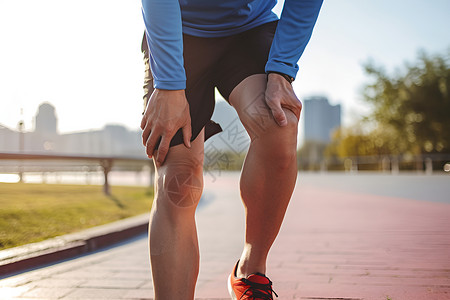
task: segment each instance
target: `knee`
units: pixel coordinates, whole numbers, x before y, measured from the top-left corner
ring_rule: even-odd
[[[274,163],[279,169],[288,169],[296,166],[297,156],[297,144],[298,124],[298,120],[294,113],[288,109],[284,109],[287,120],[287,125],[281,127],[274,120],[268,125],[266,127],[255,140],[255,142],[261,142],[267,154],[268,159]]]
[[[297,138],[298,126],[298,120],[294,112],[286,108],[282,108],[287,120],[287,124],[284,126],[279,126],[276,121],[271,110],[267,105],[263,98],[257,101],[247,108],[241,116],[241,121],[246,128],[252,140],[262,138],[279,138],[292,140]]]
[[[158,174],[158,195],[163,196],[164,201],[167,201],[173,204],[177,207],[196,207],[200,199],[203,189],[203,180],[202,165],[182,164],[170,165],[164,167],[164,170]]]
[[[269,159],[271,162],[273,167],[279,170],[283,171],[290,170],[297,167],[297,152],[296,147],[291,144],[292,143],[280,143],[270,149],[268,155]]]

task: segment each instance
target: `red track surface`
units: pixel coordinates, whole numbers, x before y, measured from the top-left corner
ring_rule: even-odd
[[[311,299],[422,300],[439,300],[450,299],[450,204],[377,195],[373,193],[355,192],[351,188],[337,189],[325,184],[330,178],[325,175],[316,179],[315,184],[299,182],[293,197],[281,231],[270,254],[267,273],[281,299]],[[16,299],[34,298],[43,299],[61,298],[66,299],[150,299],[153,295],[147,255],[147,241],[143,238],[138,241],[99,253],[6,279],[0,280],[1,294]],[[238,197],[237,178],[235,174],[221,174],[214,183],[207,183],[205,194],[206,203],[197,213],[201,252],[201,269],[196,293],[197,299],[227,299],[226,279],[241,251],[243,223],[243,211]],[[381,175],[383,180],[391,182],[397,180],[395,176]],[[440,188],[440,194],[449,190]],[[427,184],[434,184],[431,178]]]

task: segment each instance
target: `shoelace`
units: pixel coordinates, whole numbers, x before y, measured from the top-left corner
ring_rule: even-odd
[[[248,295],[253,297],[251,298],[258,299],[269,300],[273,300],[272,293],[277,297],[278,297],[277,293],[272,289],[272,281],[271,283],[270,279],[268,284],[262,284],[250,281],[245,278],[240,279],[246,284],[250,286],[249,288],[245,290],[240,299],[244,299],[242,298],[248,294],[246,293],[252,293]]]

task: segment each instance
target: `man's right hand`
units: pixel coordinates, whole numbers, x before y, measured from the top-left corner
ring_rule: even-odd
[[[162,165],[168,152],[170,141],[179,129],[182,128],[184,143],[186,147],[190,148],[190,141],[192,133],[191,128],[191,122],[188,103],[185,94],[185,90],[165,90],[155,89],[150,98],[141,122],[142,135],[143,143],[146,148],[146,152],[149,158],[154,157],[155,147],[160,139],[156,157],[156,165]]]

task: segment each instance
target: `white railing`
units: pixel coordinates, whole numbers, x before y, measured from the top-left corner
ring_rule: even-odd
[[[109,173],[113,170],[128,171],[141,171],[145,166],[149,166],[151,174],[150,179],[150,185],[152,181],[154,170],[152,160],[134,157],[82,156],[61,154],[21,153],[5,153],[0,152],[0,173],[12,173],[19,174],[20,181],[24,172],[38,172],[42,173],[49,172],[62,172],[66,171],[75,172],[93,172],[102,170],[104,179],[103,190],[106,195],[110,195],[110,186],[108,178]]]

